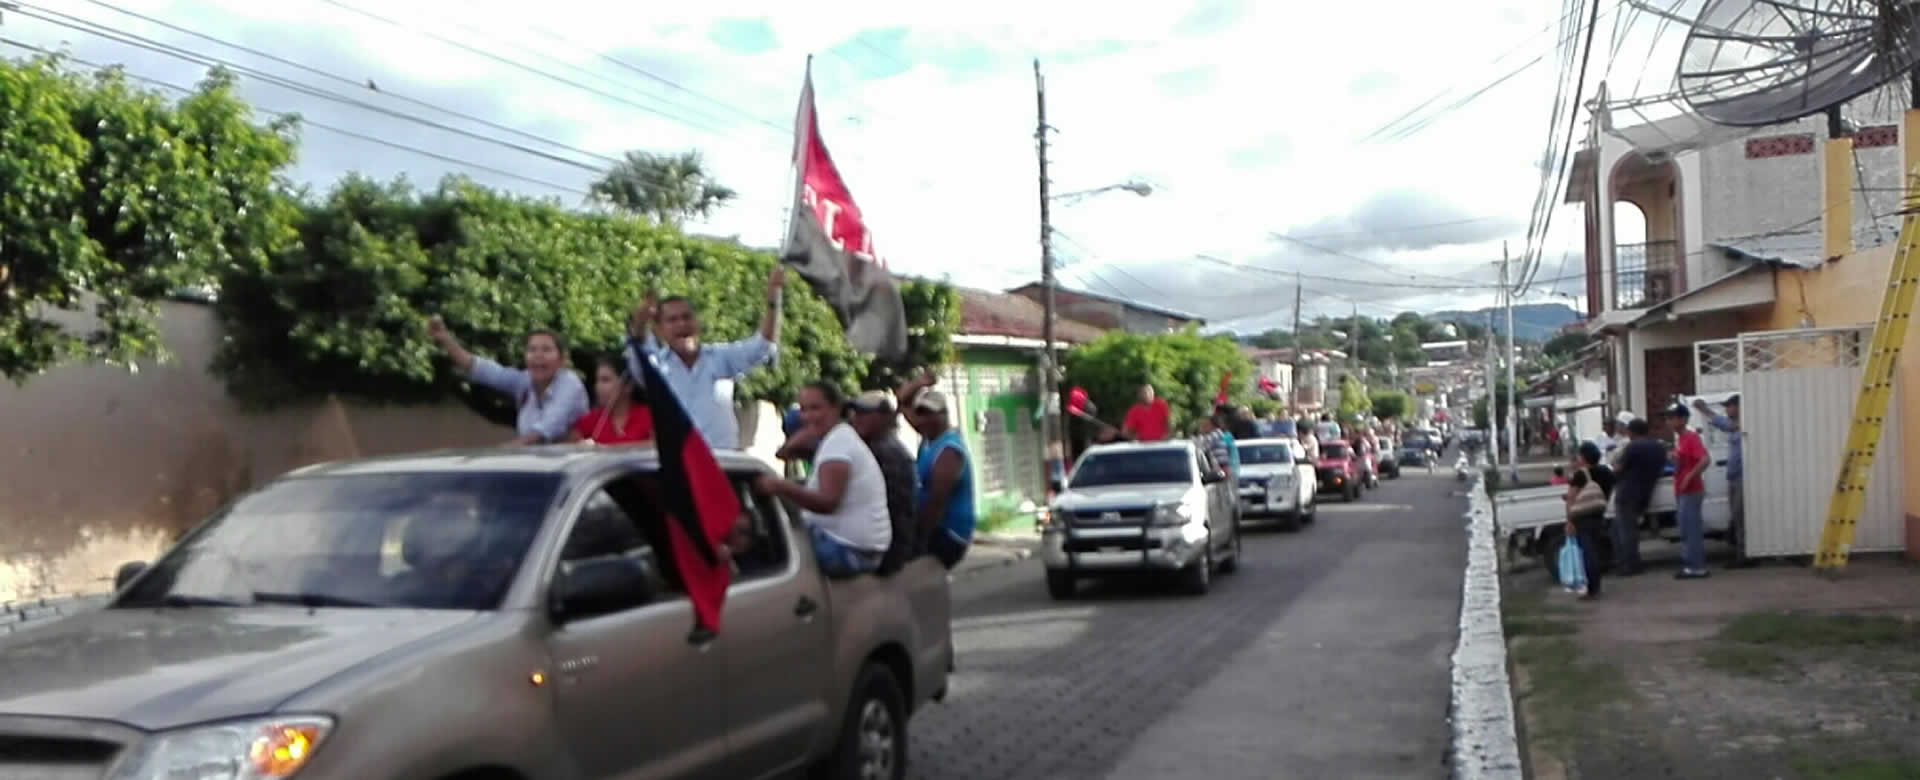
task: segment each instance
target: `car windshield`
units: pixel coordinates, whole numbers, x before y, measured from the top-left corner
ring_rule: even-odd
[[[1320,453],[1323,458],[1342,458],[1348,456],[1347,445],[1338,443],[1322,443],[1320,446]]]
[[[1089,488],[1113,485],[1187,483],[1191,481],[1194,456],[1185,450],[1172,449],[1091,454],[1074,470],[1070,488]]]
[[[516,472],[428,472],[345,475],[284,479],[247,495],[215,516],[168,553],[114,602],[115,607],[294,605],[482,610],[497,607],[540,527],[560,485],[560,475]]]
[[[1412,449],[1426,449],[1428,446],[1428,439],[1424,435],[1414,434],[1406,437],[1403,442],[1403,448]]]
[[[1291,463],[1292,459],[1290,447],[1282,444],[1261,444],[1240,447],[1240,457],[1242,465],[1281,464]]]

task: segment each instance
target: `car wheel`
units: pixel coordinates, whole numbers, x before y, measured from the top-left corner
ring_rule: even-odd
[[[1048,593],[1053,600],[1064,600],[1072,598],[1075,594],[1077,585],[1076,580],[1069,572],[1049,569],[1046,573],[1046,582]]]
[[[852,697],[833,753],[815,769],[814,777],[824,780],[902,780],[906,777],[907,745],[907,723],[905,698],[900,685],[890,670],[881,664],[869,662],[857,675]]]
[[[1185,589],[1192,595],[1204,595],[1209,592],[1214,564],[1212,550],[1212,540],[1208,538],[1201,559],[1190,566],[1184,571],[1185,583]]]

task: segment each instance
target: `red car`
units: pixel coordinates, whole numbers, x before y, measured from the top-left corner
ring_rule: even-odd
[[[1362,475],[1361,465],[1347,442],[1335,441],[1320,443],[1317,467],[1320,492],[1338,492],[1349,502],[1357,500],[1360,494]]]

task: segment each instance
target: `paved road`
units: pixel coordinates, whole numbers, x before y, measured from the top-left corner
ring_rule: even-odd
[[[976,575],[956,585],[954,628],[960,663],[945,703],[932,706],[915,718],[910,776],[924,780],[1206,777],[1210,778],[1443,777],[1447,741],[1448,661],[1456,633],[1464,544],[1459,485],[1445,472],[1389,481],[1354,505],[1324,504],[1319,522],[1296,534],[1249,529],[1241,572],[1216,578],[1212,594],[1197,599],[1137,586],[1086,586],[1076,600],[1055,603],[1046,596],[1037,562],[1028,562]]]

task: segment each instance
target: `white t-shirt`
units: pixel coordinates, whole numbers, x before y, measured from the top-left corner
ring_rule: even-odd
[[[849,475],[847,486],[837,510],[830,513],[817,513],[803,510],[803,520],[810,526],[817,526],[837,540],[851,547],[871,552],[884,552],[891,543],[892,527],[886,499],[884,476],[872,452],[848,423],[840,423],[830,430],[817,448],[807,486],[818,489],[821,466],[838,460],[848,464]]]

